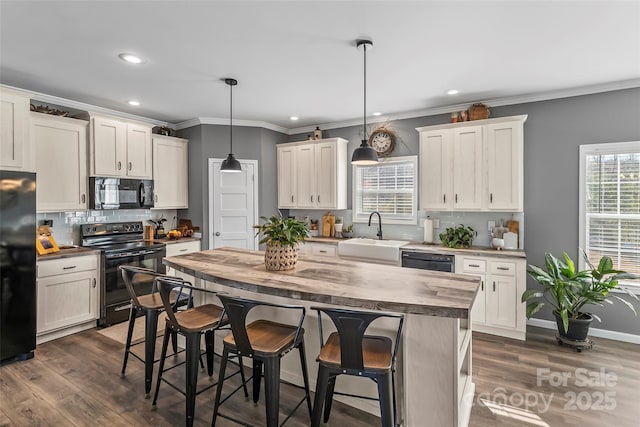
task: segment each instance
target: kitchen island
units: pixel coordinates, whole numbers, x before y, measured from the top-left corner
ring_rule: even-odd
[[[478,277],[322,258],[300,257],[295,269],[283,272],[267,271],[264,266],[264,252],[227,248],[222,248],[165,258],[164,263],[178,271],[180,275],[192,279],[197,286],[248,298],[291,304],[340,306],[368,310],[376,310],[404,313],[406,317],[398,360],[396,387],[398,400],[398,421],[405,426],[423,426],[428,419],[431,426],[467,426],[473,400],[474,386],[471,379],[471,331],[469,317],[480,282]],[[315,359],[320,349],[315,312],[308,312],[304,323],[310,380],[314,386],[317,369]],[[341,378],[336,384],[336,391],[377,396],[375,384],[366,378]],[[283,358],[282,379],[301,384],[299,362],[295,358]],[[341,401],[379,415],[377,403],[347,397],[335,396]],[[389,319],[381,319],[378,324],[372,325],[370,333],[390,334],[397,323]],[[278,318],[278,321],[295,323],[295,314],[292,319]]]

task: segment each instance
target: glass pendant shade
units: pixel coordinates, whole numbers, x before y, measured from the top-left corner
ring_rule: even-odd
[[[375,150],[367,144],[367,140],[362,140],[361,144],[353,153],[351,163],[358,165],[374,165],[378,163],[378,156]]]
[[[232,153],[229,153],[229,154],[226,159],[222,162],[220,170],[223,172],[242,172],[241,166],[240,162],[236,159]]]

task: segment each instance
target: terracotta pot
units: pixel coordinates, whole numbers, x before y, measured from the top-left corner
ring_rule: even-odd
[[[569,318],[568,331],[565,333],[561,315],[555,311],[553,313],[556,319],[558,331],[561,337],[575,341],[586,341],[590,325],[594,319],[590,314],[583,313],[580,315],[584,318],[574,319]]]
[[[282,245],[278,242],[275,243],[267,244],[265,252],[265,268],[270,271],[281,271],[290,270],[295,267],[297,260],[297,247],[285,246]]]

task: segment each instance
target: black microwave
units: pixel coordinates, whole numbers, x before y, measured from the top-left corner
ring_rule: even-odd
[[[148,209],[154,207],[153,180],[125,179],[105,177],[90,177],[89,186],[89,209],[99,210],[116,209]]]

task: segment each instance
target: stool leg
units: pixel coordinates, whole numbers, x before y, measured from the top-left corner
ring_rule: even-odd
[[[146,309],[145,318],[145,323],[146,327],[145,334],[145,386],[146,398],[150,398],[150,394],[153,372],[153,366],[155,355],[155,349],[157,329],[158,311],[154,309]]]
[[[152,405],[155,406],[157,401],[161,381],[163,373],[168,344],[170,334],[172,331],[168,324],[166,325],[164,334],[162,346],[161,355],[159,363],[158,374],[156,382],[156,387],[153,401]]]
[[[338,376],[333,376],[329,379],[328,383],[325,402],[324,415],[323,422],[328,423],[332,406],[334,390],[335,388],[335,383]]]
[[[198,361],[200,353],[200,333],[188,333],[186,336],[186,405],[186,416],[185,425],[189,427],[193,426],[194,420],[195,405],[197,381],[198,369]]]
[[[207,369],[209,377],[213,377],[214,365],[214,336],[213,331],[208,331],[204,333],[205,337],[206,352],[207,364]]]
[[[212,421],[211,426],[214,427],[215,425],[219,409],[220,403],[221,394],[224,380],[227,361],[229,352],[225,345],[221,362],[220,367],[216,392]]]
[[[381,417],[382,427],[393,427],[393,421],[394,417],[393,412],[393,394],[391,388],[391,384],[390,371],[382,374],[377,375],[378,390],[380,403]]]
[[[127,338],[125,348],[124,358],[122,367],[121,376],[124,377],[129,354],[130,351],[132,335],[137,314],[137,308],[132,304],[130,311],[130,315],[128,329]]]
[[[323,366],[319,364],[318,374],[317,378],[313,409],[311,427],[319,427],[321,421],[323,404],[325,400],[329,379],[329,370]]]
[[[239,367],[241,378],[244,394],[246,400],[248,401],[249,397],[247,388],[246,383],[246,377],[245,379],[243,360],[242,356],[238,355],[239,362]]]
[[[304,386],[309,414],[310,418],[312,415],[312,406],[311,402],[310,393],[308,373],[306,361],[306,354],[305,350],[304,341],[302,341],[298,347],[301,364],[303,376]]]
[[[178,349],[177,345],[178,343],[177,336],[177,332],[173,331],[171,331],[172,346],[174,357],[177,357]]]
[[[262,374],[262,365],[263,365],[262,361],[256,360],[254,357],[253,362],[253,401],[256,405],[259,399],[261,382]]]
[[[271,357],[264,360],[265,370],[265,397],[266,405],[267,427],[279,427],[279,406],[280,372],[280,357]]]

